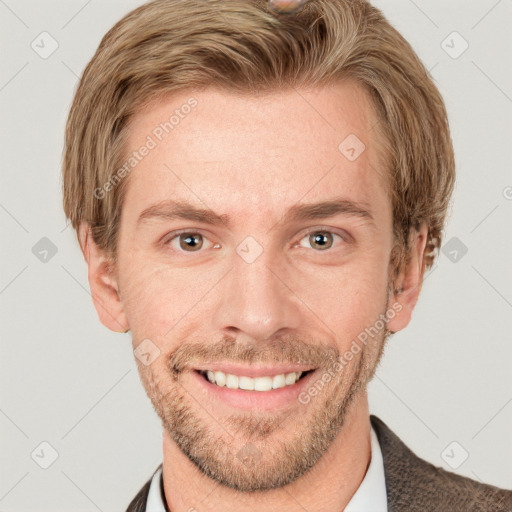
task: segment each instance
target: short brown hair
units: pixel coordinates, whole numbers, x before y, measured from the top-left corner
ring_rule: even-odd
[[[425,221],[428,227],[426,267],[431,267],[441,243],[443,227],[455,179],[453,150],[444,102],[431,77],[407,41],[393,28],[380,11],[365,0],[310,0],[301,11],[293,15],[277,14],[268,8],[266,0],[155,0],[135,9],[116,24],[104,37],[82,76],[67,120],[63,167],[64,210],[76,230],[84,220],[91,226],[94,241],[115,258],[117,235],[124,192],[128,179],[120,180],[110,193],[99,199],[95,191],[112,179],[122,160],[127,123],[139,109],[162,94],[211,85],[235,92],[254,94],[284,88],[328,84],[345,78],[354,79],[370,92],[380,119],[376,130],[384,140],[390,187],[396,245],[393,255],[396,272],[407,258],[408,233]]]

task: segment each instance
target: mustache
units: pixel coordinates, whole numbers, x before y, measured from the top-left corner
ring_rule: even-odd
[[[174,374],[178,374],[195,364],[213,363],[221,361],[236,364],[254,364],[258,363],[267,364],[277,363],[286,364],[305,364],[316,368],[332,366],[340,357],[339,350],[333,346],[329,346],[319,342],[308,342],[292,337],[281,337],[272,341],[258,342],[241,342],[231,337],[225,337],[217,342],[198,342],[182,344],[169,356],[169,367]]]

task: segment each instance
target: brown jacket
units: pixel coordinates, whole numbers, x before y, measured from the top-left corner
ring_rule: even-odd
[[[378,437],[383,456],[388,502],[388,512],[512,512],[512,491],[501,489],[460,476],[433,465],[419,458],[378,418],[372,415],[370,419]],[[151,478],[128,506],[127,512],[145,512]]]

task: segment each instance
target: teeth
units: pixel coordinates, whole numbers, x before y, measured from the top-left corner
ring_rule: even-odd
[[[286,379],[285,374],[281,374],[273,377],[272,382],[272,388],[275,389],[283,387],[286,385]]]
[[[238,385],[240,389],[247,390],[254,390],[255,383],[255,379],[243,376],[241,376],[240,378],[239,376],[239,381]]]
[[[259,391],[268,391],[272,389],[272,385],[273,379],[272,377],[260,377],[256,379],[254,379],[254,390]]]
[[[220,371],[216,371],[214,375],[214,379],[210,378],[209,377],[210,382],[214,382],[218,384],[220,386],[224,386],[226,383],[226,374]]]
[[[238,389],[239,387],[239,380],[237,376],[231,374],[227,374],[226,377],[226,386],[230,389]]]
[[[285,379],[285,384],[287,385],[291,385],[295,383],[297,379],[297,374],[293,372],[294,373],[290,373],[286,374]]]
[[[269,391],[272,389],[276,389],[295,384],[295,383],[301,376],[303,372],[292,372],[285,374],[280,374],[272,377],[268,376],[252,378],[245,376],[238,376],[218,371],[213,372],[209,370],[206,373],[207,379],[212,383],[222,387],[225,386],[230,389],[236,389],[262,391]]]

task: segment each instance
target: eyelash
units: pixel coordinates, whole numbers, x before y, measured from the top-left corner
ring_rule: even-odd
[[[316,233],[326,233],[331,234],[340,238],[343,243],[348,243],[350,237],[347,233],[343,235],[336,232],[329,228],[316,227],[308,231],[302,235],[298,242],[294,243],[293,247],[304,247],[300,245],[300,242],[310,235]],[[185,229],[183,230],[175,231],[164,237],[162,243],[166,246],[170,245],[175,240],[179,239],[179,236],[183,234],[194,235],[199,235],[205,239],[209,239],[199,231]],[[191,254],[203,252],[202,248],[197,251],[185,251],[181,249],[176,249],[176,251],[185,254],[189,253]],[[333,240],[333,247],[323,250],[314,251],[319,253],[326,252],[324,253],[331,252],[335,249]]]

